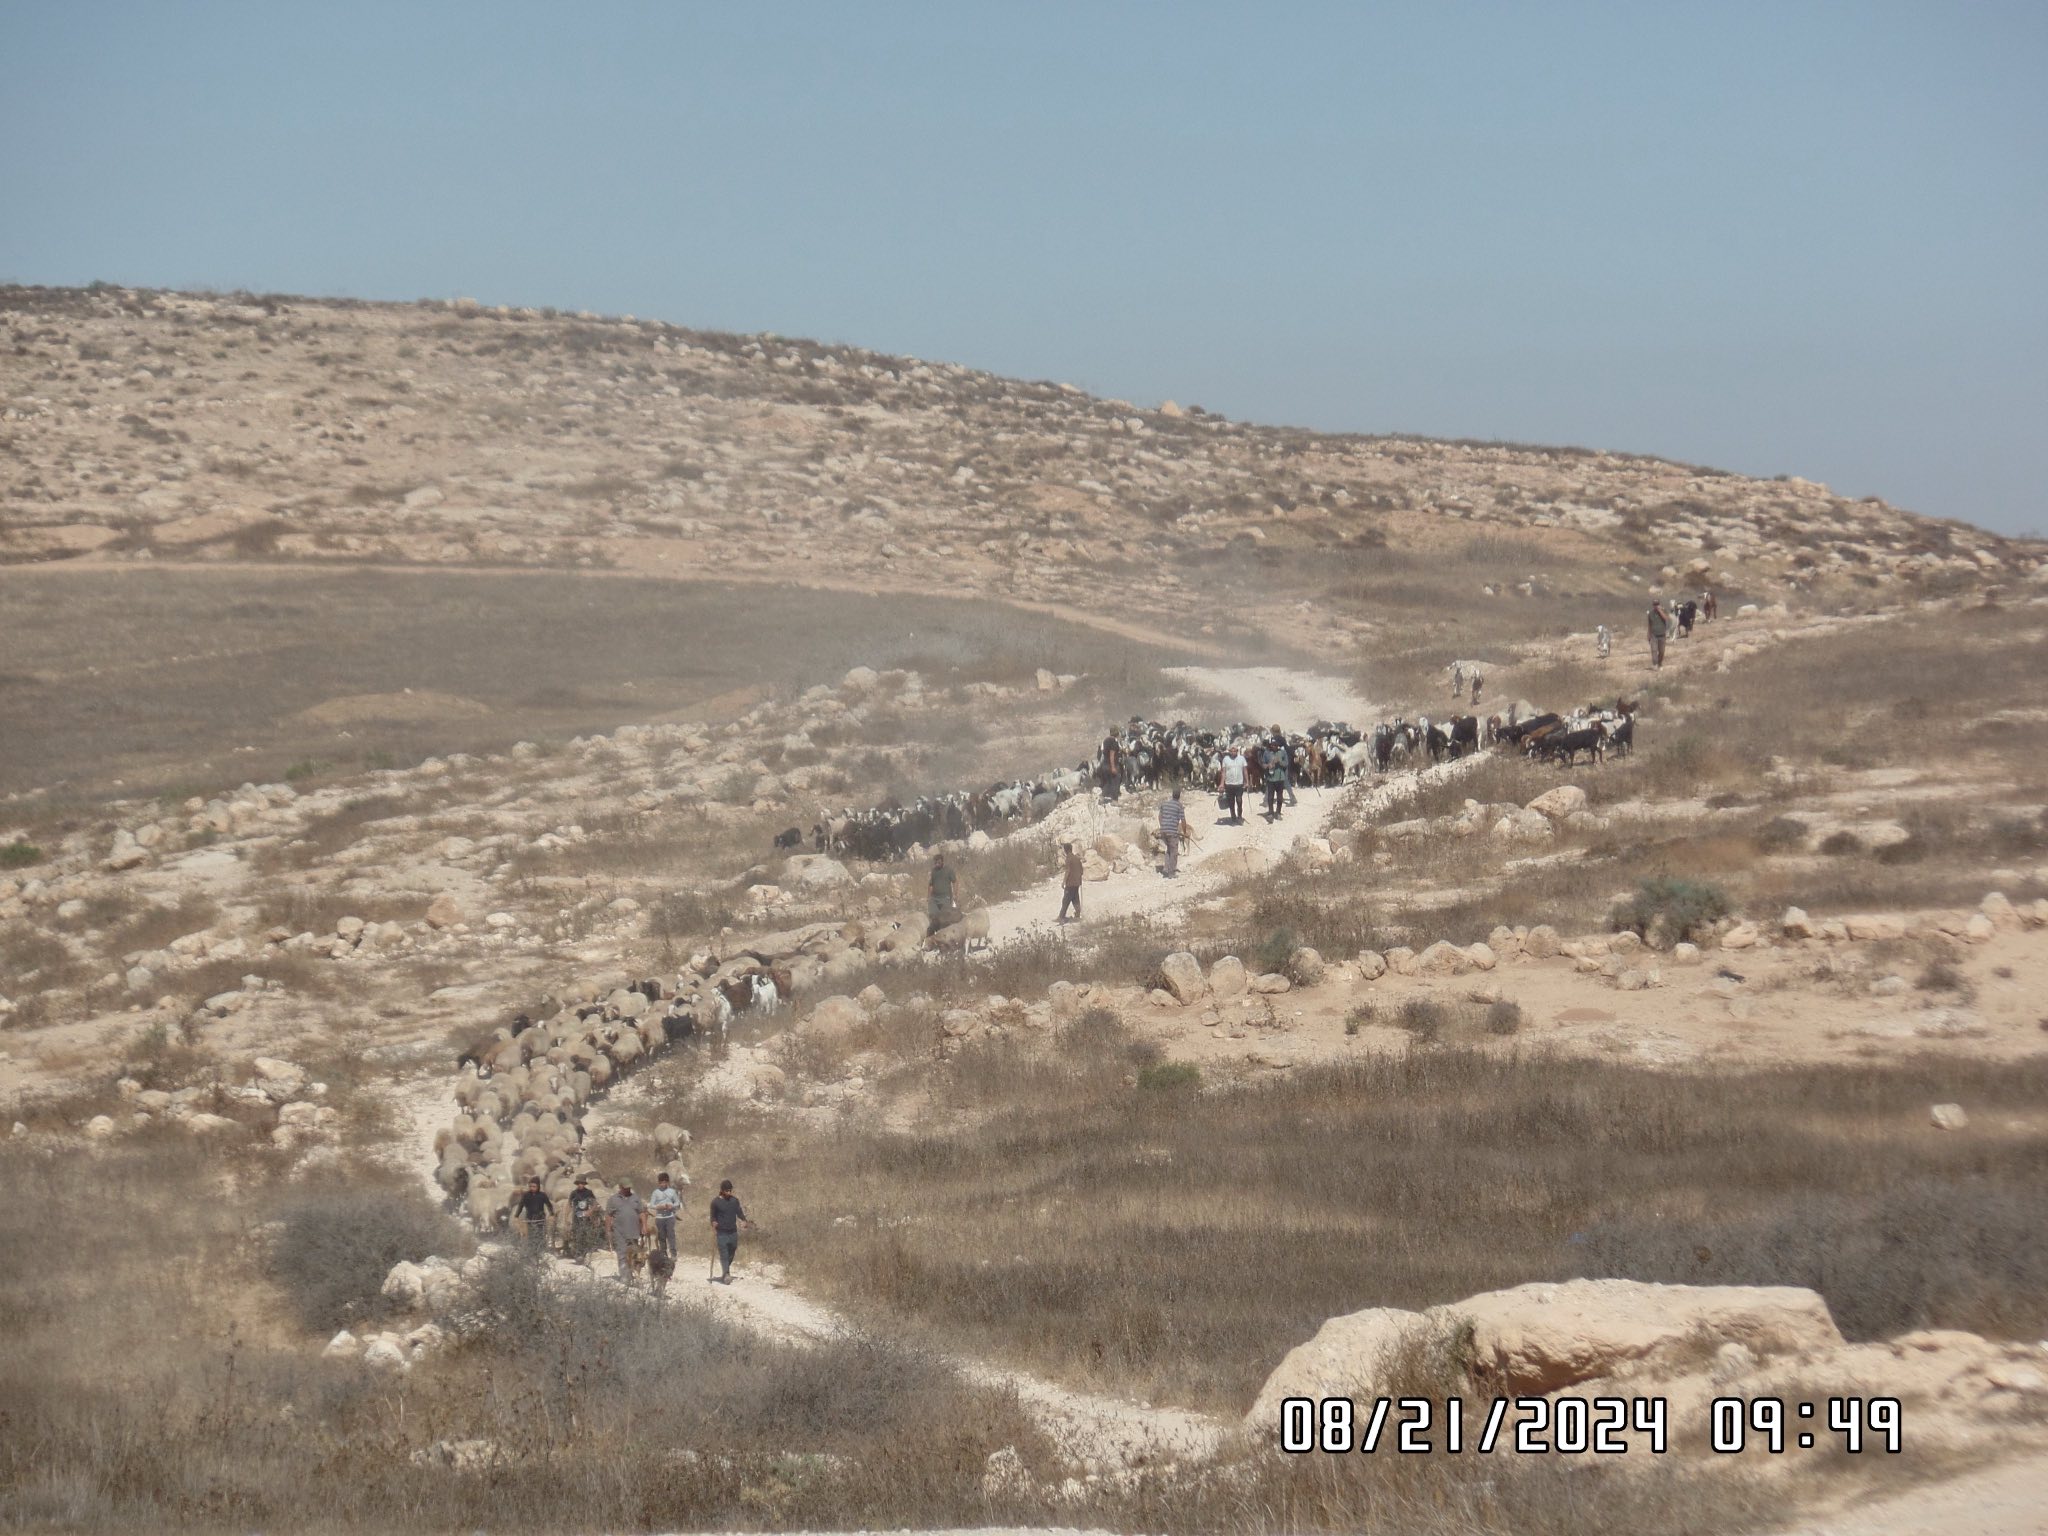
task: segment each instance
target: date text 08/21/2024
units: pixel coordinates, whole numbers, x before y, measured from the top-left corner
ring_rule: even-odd
[[[1462,1453],[1468,1446],[1480,1455],[1502,1450],[1522,1454],[1624,1454],[1635,1436],[1650,1454],[1664,1454],[1669,1443],[1669,1401],[1661,1397],[1505,1397],[1467,1403],[1461,1399],[1304,1397],[1285,1398],[1280,1405],[1280,1447],[1290,1454],[1394,1451],[1405,1454]],[[1844,1396],[1809,1402],[1770,1397],[1713,1399],[1706,1427],[1710,1449],[1723,1455],[1758,1449],[1773,1454],[1831,1443],[1854,1455],[1869,1449],[1897,1455],[1902,1449],[1902,1411],[1898,1398]],[[1483,1423],[1474,1431],[1467,1423],[1483,1411]]]

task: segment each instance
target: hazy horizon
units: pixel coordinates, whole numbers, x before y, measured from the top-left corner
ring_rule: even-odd
[[[1786,473],[2010,533],[2042,528],[2038,488],[2048,477],[2048,303],[2035,268],[2047,240],[2048,13],[2028,6],[1734,5],[1696,16],[1582,2],[1533,15],[1511,7],[1316,7],[1256,16],[1228,9],[765,6],[744,11],[371,4],[332,14],[217,1],[172,9],[125,3],[2,8],[0,279],[45,284],[239,289],[402,302],[426,296],[639,315],[698,328],[809,337],[1315,430],[1544,443],[1640,453],[1765,477]]]

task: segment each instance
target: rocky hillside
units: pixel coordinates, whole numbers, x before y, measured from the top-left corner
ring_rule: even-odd
[[[1382,556],[1480,550],[1488,592],[1533,595],[1553,561],[1622,585],[1705,578],[1756,596],[1783,597],[1836,580],[1852,595],[2035,575],[2042,548],[1793,479],[1763,481],[1645,457],[1579,449],[1328,435],[1228,421],[1197,406],[1098,399],[1064,383],[1013,381],[962,367],[778,337],[710,334],[652,321],[429,301],[411,305],[96,288],[0,288],[0,560],[287,559],[584,566],[875,587],[906,585],[1172,612],[1226,554],[1316,598],[1336,575],[1384,569]]]

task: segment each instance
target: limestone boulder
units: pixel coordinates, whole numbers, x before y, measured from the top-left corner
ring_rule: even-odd
[[[813,1008],[807,1028],[808,1032],[824,1036],[843,1036],[866,1022],[867,1012],[855,998],[842,995],[825,997]]]
[[[1548,1393],[1582,1382],[1611,1376],[1624,1365],[1693,1349],[1699,1337],[1742,1343],[1758,1357],[1837,1347],[1843,1342],[1823,1299],[1814,1291],[1797,1287],[1684,1286],[1611,1279],[1592,1279],[1555,1283],[1535,1283],[1486,1294],[1453,1305],[1452,1311],[1473,1325],[1473,1377],[1491,1392]]]
[[[1429,945],[1415,957],[1415,973],[1428,976],[1454,976],[1466,974],[1472,969],[1472,962],[1465,950],[1446,941],[1440,940]]]
[[[1161,964],[1161,973],[1165,989],[1178,1002],[1184,1005],[1193,1003],[1204,994],[1206,987],[1199,961],[1192,954],[1185,951],[1176,951],[1165,957]]]
[[[138,840],[134,833],[124,828],[115,833],[109,853],[103,862],[103,867],[111,871],[121,871],[131,869],[146,863],[149,857],[148,851]]]
[[[1320,952],[1311,947],[1301,946],[1294,951],[1288,960],[1287,973],[1294,982],[1305,987],[1313,987],[1323,980],[1326,970],[1325,962]]]
[[[1794,939],[1806,939],[1820,936],[1820,930],[1804,910],[1796,906],[1789,906],[1780,921],[1780,928],[1786,937]]]
[[[1578,786],[1566,784],[1554,787],[1528,802],[1526,809],[1541,815],[1553,822],[1560,822],[1574,814],[1585,811],[1589,802],[1585,791]]]
[[[1242,961],[1234,956],[1223,956],[1213,963],[1208,979],[1211,992],[1219,1000],[1227,1001],[1245,994],[1250,983],[1250,977]]]
[[[1625,1368],[1669,1360],[1674,1372],[1690,1368],[1703,1340],[1714,1346],[1738,1343],[1755,1358],[1837,1348],[1843,1342],[1823,1299],[1813,1291],[1791,1287],[1697,1287],[1608,1279],[1532,1283],[1417,1312],[1377,1308],[1328,1319],[1308,1342],[1289,1352],[1263,1385],[1247,1421],[1256,1427],[1274,1424],[1283,1397],[1345,1395],[1364,1400],[1402,1389],[1406,1372],[1416,1363],[1453,1364],[1461,1360],[1473,1390],[1486,1394],[1544,1394],[1613,1376]]]
[[[1288,977],[1278,972],[1260,974],[1250,980],[1250,990],[1261,995],[1279,995],[1289,992],[1292,988],[1292,984]]]
[[[1385,956],[1375,951],[1367,950],[1361,952],[1355,962],[1361,979],[1368,981],[1376,980],[1385,975],[1388,969],[1388,962]]]
[[[443,930],[454,926],[464,920],[464,911],[458,899],[449,891],[442,891],[434,896],[427,906],[424,918],[429,927],[436,930]]]
[[[351,1330],[343,1329],[330,1339],[322,1352],[324,1358],[341,1360],[358,1359],[363,1351],[363,1343]]]
[[[381,1294],[396,1306],[408,1310],[415,1310],[424,1304],[426,1296],[425,1275],[418,1264],[402,1260],[392,1266],[381,1286]]]
[[[1719,942],[1721,948],[1727,950],[1738,950],[1753,947],[1761,936],[1755,924],[1747,922],[1739,922],[1721,935]]]
[[[1535,960],[1553,958],[1559,953],[1561,941],[1556,929],[1547,923],[1532,926],[1523,940],[1523,951]]]

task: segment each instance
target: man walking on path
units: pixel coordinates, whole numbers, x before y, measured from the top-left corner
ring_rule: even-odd
[[[1233,824],[1243,825],[1243,801],[1249,764],[1242,747],[1232,746],[1222,757],[1219,771],[1220,789],[1225,801],[1225,809]]]
[[[1284,733],[1279,724],[1275,723],[1271,728],[1271,736],[1280,749],[1285,776],[1285,802],[1287,806],[1292,807],[1297,804],[1294,789],[1294,769],[1292,749],[1288,744]]]
[[[714,1232],[721,1273],[717,1278],[720,1283],[731,1284],[730,1270],[736,1256],[739,1227],[752,1228],[739,1199],[734,1195],[732,1181],[728,1179],[721,1181],[719,1193],[710,1203],[710,1221]]]
[[[1284,744],[1276,734],[1266,745],[1261,754],[1266,815],[1270,822],[1281,819],[1283,800],[1287,787],[1288,771]]]
[[[648,1200],[648,1209],[654,1219],[656,1248],[672,1259],[676,1256],[676,1225],[681,1207],[680,1192],[674,1188],[667,1172],[657,1174],[656,1185]]]
[[[946,863],[943,853],[934,854],[928,886],[928,916],[930,928],[936,930],[956,920],[958,916],[956,897],[957,875]]]
[[[1647,635],[1652,667],[1660,670],[1663,664],[1666,642],[1670,627],[1670,618],[1662,606],[1661,599],[1653,597],[1651,606],[1646,616]]]
[[[634,1193],[629,1182],[621,1181],[616,1193],[606,1201],[604,1215],[606,1232],[617,1262],[617,1277],[621,1284],[631,1284],[632,1274],[628,1252],[642,1237],[642,1220],[647,1207]]]
[[[568,1248],[570,1258],[582,1263],[591,1251],[599,1245],[600,1217],[598,1196],[589,1186],[588,1176],[578,1176],[568,1200],[571,1218]]]
[[[1062,845],[1063,896],[1057,921],[1067,922],[1070,908],[1075,921],[1081,918],[1081,887],[1085,873],[1084,860],[1075,843],[1069,840]]]
[[[553,1203],[542,1187],[542,1181],[537,1177],[529,1179],[526,1189],[514,1199],[513,1214],[520,1223],[528,1248],[537,1252],[544,1247],[547,1223],[553,1212]]]
[[[1182,801],[1182,790],[1176,786],[1169,798],[1161,803],[1159,809],[1159,829],[1164,852],[1164,877],[1176,879],[1180,843],[1185,822],[1185,811]]]

